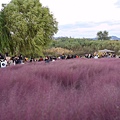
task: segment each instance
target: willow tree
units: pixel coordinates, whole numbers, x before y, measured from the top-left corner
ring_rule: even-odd
[[[32,54],[41,53],[43,48],[44,47],[48,45],[52,39],[53,35],[57,32],[57,22],[52,13],[51,14],[49,8],[45,7],[43,7],[39,0],[12,0],[9,4],[5,5],[3,9],[4,17],[6,23],[5,25],[10,34],[11,39],[10,40],[10,47],[13,49],[10,49],[12,54],[22,53],[25,54]]]
[[[6,26],[6,20],[5,22],[3,11],[0,11],[0,52],[4,53],[8,51],[10,51],[10,38],[11,40],[10,34]]]

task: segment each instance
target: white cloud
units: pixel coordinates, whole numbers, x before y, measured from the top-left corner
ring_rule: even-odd
[[[118,22],[116,21],[114,25],[113,23],[115,22],[98,22],[93,24],[93,23],[86,22],[82,24],[77,23],[73,25],[72,24],[66,25],[60,25],[60,29],[61,28],[58,32],[56,36],[55,34],[56,38],[58,36],[66,36],[70,37],[71,35],[71,37],[80,38],[78,37],[82,38],[83,37],[92,38],[96,37],[96,35],[98,31],[102,31],[106,30],[108,31],[110,36],[114,36],[112,35],[120,37],[120,31],[119,33],[120,29],[120,22]],[[86,27],[84,27],[84,24],[86,24]]]
[[[115,3],[118,1],[116,0],[41,0],[41,3],[46,6],[47,5],[53,13],[55,17],[56,17],[60,25],[70,23],[74,23],[78,21],[93,21],[98,22],[103,21],[114,20],[119,19],[120,21],[119,12],[120,14],[120,9],[118,9],[115,5]]]
[[[117,0],[118,1],[114,4],[119,8],[120,6],[120,0]]]
[[[40,1],[44,6],[48,6],[49,7],[51,12],[53,13],[55,18],[57,18],[57,20],[59,23],[59,30],[57,34],[54,36],[62,36],[81,37],[96,37],[96,33],[101,30],[106,30],[108,31],[110,35],[115,35],[119,37],[120,37],[120,31],[119,33],[120,27],[120,18],[119,14],[120,12],[120,8],[117,6],[120,6],[118,3],[120,3],[119,0],[40,0]],[[78,24],[81,23],[83,24]],[[112,24],[109,24],[110,23]],[[88,25],[90,26],[87,26]]]

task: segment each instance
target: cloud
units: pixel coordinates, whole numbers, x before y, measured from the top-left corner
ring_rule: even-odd
[[[90,22],[91,23],[87,22],[77,22],[73,24],[71,24],[59,25],[59,29],[70,29],[83,28],[91,28],[91,27],[96,25],[96,23]]]
[[[117,0],[118,1],[114,4],[119,8],[120,8],[120,0]]]
[[[105,21],[101,22],[93,22],[95,23],[89,22],[84,22],[72,24],[61,25],[59,26],[59,30],[57,34],[55,35],[56,37],[59,36],[65,36],[79,38],[84,38],[82,37],[88,38],[92,38],[96,37],[96,35],[98,31],[102,31],[106,30],[108,31],[110,36],[114,36],[112,35],[119,37],[120,37],[120,31],[119,33],[120,27],[120,21]]]
[[[69,24],[81,21],[91,22],[89,21],[95,22],[108,21],[113,19],[115,20],[119,19],[120,21],[119,12],[120,14],[120,10],[118,10],[115,6],[115,2],[116,4],[117,0],[63,0],[65,1],[61,0],[41,0],[41,2],[46,6],[47,4],[51,11],[57,19],[60,25]]]
[[[62,36],[81,37],[96,37],[96,33],[101,30],[107,30],[109,33],[109,35],[115,35],[119,37],[120,37],[120,31],[119,33],[120,27],[120,15],[119,17],[120,9],[120,0],[49,0],[42,0],[40,1],[44,4],[42,5],[48,5],[52,13],[53,13],[59,24],[59,30],[57,34],[54,36]]]

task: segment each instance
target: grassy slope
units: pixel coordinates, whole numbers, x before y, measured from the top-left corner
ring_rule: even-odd
[[[60,60],[53,62],[47,64],[43,62],[12,66],[7,68],[0,69],[0,120],[119,120],[120,118],[120,59],[86,59],[78,58],[80,59],[64,60]]]

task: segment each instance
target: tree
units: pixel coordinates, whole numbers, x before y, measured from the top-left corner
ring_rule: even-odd
[[[3,12],[1,10],[0,12],[0,52],[4,53],[5,52],[10,51],[9,47],[10,48],[9,44],[10,36],[10,35],[8,31],[8,30],[5,25],[6,25],[6,21],[5,21]]]
[[[103,39],[103,35],[102,31],[99,31],[97,34],[98,40],[102,40]]]
[[[103,31],[99,31],[97,34],[98,41],[99,40],[110,40],[110,37],[108,36],[108,32],[106,31],[101,32]]]
[[[13,49],[10,49],[12,54],[22,53],[27,54],[34,54],[42,52],[43,47],[47,46],[51,41],[53,36],[57,31],[57,22],[52,13],[50,13],[49,8],[45,7],[43,7],[39,0],[12,0],[9,4],[5,5],[2,11],[3,11],[5,21],[6,21],[5,25],[7,30],[9,31],[10,37],[8,38],[12,38],[8,41],[10,41],[10,47]]]

